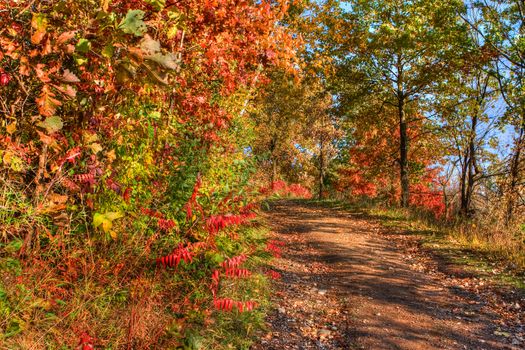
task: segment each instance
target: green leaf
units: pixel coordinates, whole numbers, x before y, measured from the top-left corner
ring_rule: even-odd
[[[44,128],[50,134],[51,134],[60,130],[63,128],[63,123],[62,119],[58,116],[52,116],[47,118],[42,122],[38,123],[37,126]]]
[[[105,46],[103,50],[102,51],[102,56],[108,58],[109,58],[113,57],[114,53],[114,49],[113,45],[109,44],[110,45]]]
[[[25,325],[24,321],[16,317],[12,318],[7,322],[8,324],[3,334],[3,338],[8,338],[18,334],[24,330]]]
[[[14,239],[5,246],[5,251],[9,253],[13,253],[18,252],[21,248],[23,244],[23,240],[19,239]]]
[[[80,66],[86,64],[88,61],[88,59],[78,55],[74,55],[74,57],[76,64]]]
[[[89,41],[89,40],[83,38],[79,40],[75,47],[76,51],[80,53],[88,53],[90,49],[91,45],[91,44]]]
[[[161,113],[158,111],[152,111],[149,115],[150,118],[156,120],[160,120],[162,116],[161,117]]]
[[[140,10],[129,10],[124,19],[120,23],[118,28],[122,30],[125,34],[132,34],[136,36],[141,36],[147,31],[147,27],[143,20],[144,16],[144,12]]]

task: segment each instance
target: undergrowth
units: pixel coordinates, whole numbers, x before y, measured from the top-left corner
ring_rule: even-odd
[[[154,253],[144,253],[138,243],[147,239],[140,236],[124,245],[111,242],[97,245],[96,249],[87,248],[94,243],[87,242],[83,247],[79,245],[62,264],[56,259],[63,245],[71,245],[73,238],[56,245],[55,249],[28,261],[19,257],[22,241],[14,240],[1,246],[0,269],[0,347],[8,349],[74,349],[85,336],[86,342],[99,349],[146,348],[185,349],[247,349],[263,321],[268,304],[269,288],[264,266],[271,254],[266,251],[267,229],[259,220],[238,229],[236,241],[230,238],[232,231],[221,232],[216,237],[216,250],[197,253],[191,263],[181,262],[177,268],[159,268],[154,265]],[[252,302],[257,306],[249,312],[216,310],[213,306],[213,293],[209,285],[210,275],[226,258],[248,253],[250,258],[242,265],[252,273],[245,278],[221,278],[217,297]]]

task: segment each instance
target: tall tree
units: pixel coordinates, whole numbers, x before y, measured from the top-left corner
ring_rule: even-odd
[[[464,20],[482,39],[481,43],[486,50],[498,58],[494,67],[494,74],[499,82],[502,99],[506,105],[505,123],[515,128],[514,147],[508,158],[508,177],[505,188],[505,221],[507,225],[512,221],[517,202],[519,189],[522,183],[523,164],[523,155],[525,144],[525,83],[522,79],[525,75],[525,3],[521,0],[483,0],[473,2],[469,11],[462,16]]]
[[[494,104],[498,96],[496,91],[494,78],[485,70],[483,65],[472,66],[472,70],[466,69],[450,76],[442,86],[439,93],[436,97],[437,112],[443,119],[440,135],[441,139],[448,151],[444,156],[450,156],[450,162],[457,169],[459,188],[459,205],[458,212],[463,217],[472,217],[475,211],[474,204],[474,197],[479,181],[490,175],[483,163],[492,157],[489,150],[489,143],[494,147],[493,136],[499,117],[493,112]]]
[[[279,70],[272,73],[270,77],[271,82],[260,94],[256,103],[258,107],[253,114],[256,127],[256,138],[253,148],[254,153],[259,157],[262,166],[267,168],[270,186],[279,178],[279,174],[285,162],[291,162],[299,150],[296,145],[304,131],[306,106],[305,102],[306,86],[299,83],[295,76]]]
[[[379,0],[373,1],[354,0],[345,2],[343,10],[333,11],[334,6],[341,8],[341,2],[326,1],[323,11],[330,19],[327,25],[327,44],[338,57],[338,62],[355,67],[370,84],[374,93],[380,96],[383,105],[392,106],[396,111],[399,136],[398,153],[399,178],[401,190],[400,203],[405,207],[409,205],[410,165],[408,156],[410,144],[408,131],[411,123],[419,119],[420,115],[415,107],[431,90],[450,68],[457,50],[455,45],[462,37],[464,26],[459,20],[458,14],[462,11],[462,3],[453,0],[434,3],[423,1]],[[343,27],[347,29],[347,33],[341,35],[338,31]],[[339,15],[334,21],[334,14]]]
[[[314,87],[311,95],[307,103],[308,105],[307,110],[308,126],[305,130],[305,135],[311,145],[314,161],[317,168],[317,194],[319,199],[323,199],[325,192],[325,183],[327,170],[337,153],[336,142],[341,136],[341,132],[338,126],[338,122],[331,112],[331,108],[333,103],[332,97],[319,82],[308,82],[309,87]]]

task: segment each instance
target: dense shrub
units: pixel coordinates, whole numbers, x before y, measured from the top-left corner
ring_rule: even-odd
[[[269,196],[274,195],[284,197],[291,197],[308,199],[312,198],[312,194],[310,190],[300,184],[287,184],[284,180],[279,180],[274,182],[269,186],[264,186],[260,187],[259,192],[264,195]]]
[[[252,90],[265,81],[266,66],[286,64],[291,57],[290,38],[277,22],[287,11],[278,2],[186,1],[63,0],[59,1],[8,1],[0,3],[0,160],[0,219],[2,224],[0,288],[1,336],[9,347],[36,348],[71,346],[118,348],[146,348],[154,344],[164,348],[182,345],[193,347],[206,340],[200,331],[211,325],[217,298],[238,298],[237,311],[253,310],[252,290],[260,287],[265,278],[254,273],[240,290],[210,288],[212,273],[225,258],[240,254],[257,254],[262,233],[255,226],[238,231],[241,224],[250,224],[254,214],[248,205],[252,197],[242,189],[250,177],[252,164],[242,151],[252,134],[244,112]],[[251,316],[242,316],[249,323]]]

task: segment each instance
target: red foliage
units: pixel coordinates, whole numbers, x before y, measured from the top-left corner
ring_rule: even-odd
[[[410,205],[416,207],[425,209],[433,213],[437,217],[443,216],[445,210],[445,206],[442,192],[439,189],[439,185],[437,179],[437,171],[433,169],[427,169],[424,175],[417,184],[410,185]],[[361,170],[351,170],[348,169],[340,171],[341,176],[338,186],[339,191],[346,191],[355,196],[363,196],[373,198],[378,195],[378,186],[384,185],[380,179],[370,180],[366,180],[362,175]],[[396,181],[392,196],[391,200],[398,200],[400,195],[399,187]]]
[[[277,180],[279,181],[276,181],[271,184],[271,188],[274,193],[285,192],[287,191],[287,183],[281,180]]]
[[[224,311],[232,311],[235,304],[237,303],[233,300],[228,298],[223,298],[221,299],[214,299],[214,301],[213,302],[216,309]]]
[[[68,178],[63,178],[60,183],[61,183],[62,186],[71,192],[76,192],[80,191],[80,186]]]
[[[120,194],[120,186],[117,182],[110,178],[109,177],[106,181],[106,186],[118,194]]]
[[[220,299],[214,299],[213,303],[215,308],[222,311],[226,311],[231,312],[235,308],[237,308],[239,312],[250,311],[256,307],[256,303],[253,301],[244,301],[246,302],[239,301],[235,301],[229,298],[222,298]]]
[[[129,204],[131,197],[132,192],[132,188],[131,187],[127,187],[124,192],[122,196],[125,202]]]
[[[157,266],[162,265],[162,267],[177,267],[181,261],[188,263],[192,262],[193,258],[193,253],[188,250],[189,249],[180,244],[178,248],[177,248],[170,254],[166,256],[158,258],[156,259]]]
[[[244,302],[244,307],[246,311],[252,311],[257,305],[257,303],[253,301],[248,301]],[[240,310],[241,312],[243,311],[241,310]]]
[[[309,199],[313,197],[310,190],[299,184],[293,184],[287,185],[283,180],[279,180],[272,183],[270,187],[264,186],[259,189],[259,193],[266,195],[271,195],[275,194],[281,196],[293,197]]]
[[[340,171],[341,179],[338,185],[338,189],[348,191],[355,196],[360,196],[375,197],[377,194],[377,186],[373,183],[366,179],[364,177],[361,170],[353,169],[345,169]]]
[[[73,176],[74,181],[81,183],[86,183],[93,184],[95,181],[95,175],[92,173],[87,173],[83,174],[78,174]]]
[[[311,191],[299,184],[292,184],[288,186],[288,191],[291,196],[308,199],[313,197],[312,196]]]
[[[279,241],[275,240],[271,240],[267,242],[266,248],[265,250],[270,253],[275,257],[280,257],[281,255],[281,247],[284,246],[284,242]]]
[[[10,75],[8,73],[2,72],[0,74],[0,86],[7,86],[9,83],[11,79]]]
[[[163,219],[164,217],[165,216],[161,213],[154,210],[142,207],[141,206],[140,210],[143,214],[151,217],[159,219]]]
[[[159,229],[160,229],[163,231],[169,232],[170,231],[174,228],[176,227],[176,222],[173,220],[167,219],[169,220],[163,219],[159,219],[158,222]]]
[[[281,274],[273,270],[268,270],[265,274],[270,278],[274,280],[277,280],[281,278]]]
[[[14,142],[4,142],[0,134],[1,152],[5,151],[4,146],[26,162],[28,171],[21,178],[25,180],[49,181],[49,190],[53,180],[49,175],[61,178],[61,193],[68,189],[71,193],[89,189],[93,194],[85,202],[95,213],[105,198],[104,191],[94,191],[92,187],[98,179],[107,179],[106,187],[120,194],[122,189],[118,181],[123,181],[129,163],[122,159],[114,163],[116,150],[121,149],[132,152],[142,145],[142,120],[124,117],[130,112],[137,115],[139,106],[154,106],[154,110],[167,111],[177,117],[183,131],[168,139],[175,149],[179,142],[185,146],[196,140],[197,147],[221,140],[218,132],[228,128],[231,117],[225,109],[220,108],[221,97],[230,97],[239,88],[248,91],[264,80],[264,68],[269,64],[288,61],[293,54],[285,27],[278,24],[286,13],[286,7],[270,1],[211,1],[205,0],[169,1],[157,11],[145,1],[131,0],[113,0],[90,11],[85,2],[68,2],[68,20],[57,15],[58,8],[55,1],[40,1],[29,9],[26,1],[7,1],[0,12],[0,57],[3,67],[0,71],[1,105],[11,105],[10,117],[19,121],[17,130],[12,131]],[[179,159],[171,159],[168,148],[165,155],[148,166],[152,176],[128,180],[137,182],[137,202],[141,197],[144,184],[155,178],[151,191],[152,197],[166,188],[165,175],[170,178],[173,165]],[[116,25],[107,25],[109,20],[118,24],[130,9],[144,10],[144,34],[132,35]],[[206,225],[213,233],[229,225],[238,225],[256,216],[246,208],[238,214],[227,214],[206,220]],[[197,245],[180,245],[170,254],[155,260],[159,267],[177,267],[181,261],[191,262]],[[202,206],[197,201],[202,180],[199,175],[185,208],[187,219],[193,221],[196,209],[204,216]],[[177,224],[155,210],[140,208],[143,214],[156,219],[160,230],[172,230]],[[45,158],[55,163],[55,170],[41,178],[31,178],[38,168],[38,161]],[[146,47],[159,47],[168,59],[161,65],[146,59]],[[83,332],[79,346],[83,350],[94,349],[91,336]],[[246,256],[227,259],[223,267],[235,270]],[[154,142],[160,137],[159,125],[169,125],[163,121],[151,124]],[[250,310],[256,305],[249,301],[235,303],[239,311]],[[65,179],[61,166],[77,164],[67,171],[76,175]],[[78,145],[86,146],[94,141],[90,156],[82,153]],[[131,188],[127,187],[122,195],[124,201],[130,202]],[[213,283],[218,285],[219,273],[214,272]],[[104,53],[106,48],[115,48],[115,54]],[[245,276],[246,272],[229,272],[234,275]],[[220,302],[220,309],[233,307]],[[157,196],[154,203],[160,203],[164,199]],[[129,132],[121,132],[128,122]],[[46,25],[36,25],[40,18]],[[89,101],[88,107],[78,102]]]
[[[224,269],[231,269],[239,267],[239,266],[247,260],[247,255],[243,254],[241,254],[241,255],[226,259],[221,265]]]
[[[64,163],[68,162],[72,164],[76,163],[76,159],[82,156],[82,151],[80,147],[74,147],[68,151],[64,157],[60,159],[58,163],[60,167],[63,166]]]
[[[212,281],[210,285],[210,288],[212,292],[213,296],[215,296],[217,292],[219,286],[220,280],[220,271],[218,270],[214,270],[211,277]]]
[[[423,208],[431,212],[438,218],[445,214],[445,206],[443,194],[439,187],[437,179],[437,169],[428,169],[421,182],[410,187],[410,205]]]
[[[91,337],[87,332],[83,332],[80,336],[79,343],[77,347],[76,346],[76,350],[94,350],[95,348],[94,344],[93,343],[95,340],[95,338]]]
[[[251,276],[251,271],[244,269],[240,269],[239,266],[247,260],[247,255],[241,253],[241,255],[226,259],[221,265],[224,270],[225,277],[230,277],[243,278]],[[211,279],[210,289],[215,297],[217,293],[220,281],[220,270],[214,270],[212,274]]]
[[[202,213],[202,208],[196,200],[198,195],[199,190],[202,184],[202,179],[200,174],[198,174],[191,197],[188,201],[185,206],[186,210],[186,217],[189,222],[192,219],[193,215],[193,209],[196,208]]]
[[[252,202],[243,207],[240,211],[242,213],[247,213],[257,208],[258,206],[259,205],[255,202]]]
[[[235,277],[242,278],[251,276],[251,271],[247,270],[249,269],[228,268],[226,269],[225,270],[225,275],[228,277]]]
[[[223,229],[229,226],[240,225],[251,219],[255,218],[256,214],[252,212],[241,212],[241,214],[234,214],[214,215],[210,216],[206,221],[206,230],[211,234],[216,234]]]
[[[194,253],[200,251],[205,251],[209,249],[214,245],[209,243],[209,242],[192,242],[194,243],[189,243],[187,244],[187,248],[192,250]]]
[[[153,218],[157,219],[157,223],[160,230],[167,232],[171,231],[171,230],[177,226],[177,223],[173,220],[169,219],[165,219],[165,216],[161,213],[157,211],[150,209],[142,207],[141,206],[140,210],[143,214]]]

